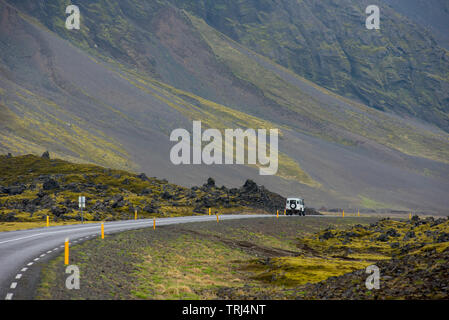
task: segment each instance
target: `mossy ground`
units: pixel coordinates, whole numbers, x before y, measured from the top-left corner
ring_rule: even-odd
[[[10,231],[25,230],[30,229],[41,228],[46,227],[46,223],[45,221],[41,222],[37,221],[35,222],[0,222],[0,232]],[[50,226],[60,226],[77,224],[81,224],[81,222],[77,221],[65,221],[61,222],[52,222]],[[84,223],[90,223],[88,221]]]
[[[72,248],[71,263],[80,266],[82,274],[82,288],[78,291],[64,290],[64,270],[62,256],[52,261],[44,270],[37,297],[48,299],[283,299],[314,299],[333,294],[326,291],[335,291],[338,298],[346,298],[341,292],[358,292],[358,299],[373,298],[376,294],[364,288],[365,268],[373,264],[381,265],[400,261],[397,257],[419,257],[413,268],[405,274],[392,279],[390,285],[398,284],[399,291],[388,292],[387,298],[400,298],[407,295],[416,285],[428,287],[431,277],[419,279],[413,276],[414,272],[441,273],[439,266],[447,262],[444,258],[436,259],[433,267],[429,268],[424,261],[429,254],[448,254],[449,243],[444,236],[449,234],[449,221],[445,219],[412,220],[397,220],[362,217],[333,218],[327,217],[285,217],[277,219],[273,218],[228,221],[166,226],[160,228],[126,232],[99,240],[90,241]],[[437,283],[431,297],[439,297],[444,293],[438,289],[444,283]],[[334,288],[326,283],[341,279],[343,285]],[[382,234],[389,234],[386,240],[378,240]],[[415,279],[413,283],[407,283],[409,278]]]
[[[78,196],[86,196],[87,206],[83,213],[85,221],[116,220],[134,219],[134,213],[137,209],[139,218],[168,217],[205,214],[210,206],[212,213],[218,212],[219,214],[254,212],[254,209],[242,203],[239,198],[239,194],[230,194],[228,190],[215,187],[207,189],[199,187],[195,189],[182,187],[153,177],[149,178],[122,170],[108,169],[99,166],[87,164],[76,164],[57,159],[47,159],[30,155],[15,157],[0,156],[0,187],[20,186],[24,188],[23,192],[14,195],[0,192],[0,230],[13,230],[14,226],[18,228],[44,226],[48,215],[53,226],[61,222],[79,222],[82,214],[78,208]],[[44,190],[44,182],[50,179],[56,181],[59,186],[54,189]],[[209,201],[209,207],[205,207],[204,201]],[[202,213],[194,209],[199,207],[202,209]],[[212,192],[215,198],[211,198]],[[26,223],[21,226],[20,222]]]
[[[271,218],[213,222],[167,226],[157,228],[126,232],[109,236],[104,241],[98,240],[90,241],[73,247],[71,251],[71,264],[79,265],[82,273],[81,289],[69,291],[64,288],[64,268],[62,257],[53,260],[42,272],[43,276],[37,298],[64,299],[200,299],[244,298],[287,299],[300,295],[298,285],[306,283],[314,283],[332,276],[337,276],[365,267],[369,261],[357,260],[350,260],[325,256],[314,256],[302,248],[299,237],[311,237],[330,224],[346,228],[358,223],[371,223],[379,220],[375,218],[348,218],[284,217],[278,218]]]

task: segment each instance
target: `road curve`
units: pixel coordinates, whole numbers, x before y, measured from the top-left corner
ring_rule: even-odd
[[[83,224],[49,227],[18,231],[0,232],[0,299],[12,300],[14,296],[14,292],[24,273],[36,263],[43,259],[47,256],[58,252],[62,253],[64,241],[68,237],[71,245],[100,236],[101,223],[90,223],[88,224]],[[153,227],[153,219],[140,219],[136,220],[105,222],[104,224],[105,234],[115,233],[128,230]],[[216,215],[211,216],[194,216],[167,218],[161,218],[156,220],[156,225],[159,226],[184,223],[214,221],[216,220]],[[273,215],[220,215],[218,219],[223,220],[257,218],[273,218]]]

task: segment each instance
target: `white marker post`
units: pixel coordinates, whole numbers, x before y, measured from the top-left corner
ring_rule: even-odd
[[[85,196],[79,196],[79,208],[81,209],[82,223],[84,223],[83,212],[83,208],[85,208]]]

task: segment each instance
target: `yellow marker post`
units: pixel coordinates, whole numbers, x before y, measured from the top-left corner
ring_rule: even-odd
[[[156,220],[157,219],[153,218],[153,228],[155,231],[156,227]]]
[[[284,217],[286,214],[286,209],[284,209]]]
[[[101,226],[101,239],[104,239],[104,224],[102,221]]]
[[[413,219],[412,218],[412,213],[410,211],[409,216],[409,220]]]
[[[137,220],[137,208],[135,211],[135,215],[134,220]]]
[[[343,210],[342,215],[343,219],[345,214],[344,211],[344,210]]]
[[[65,265],[68,265],[69,263],[69,240],[67,237],[65,240],[65,256],[64,261]]]
[[[211,216],[211,208],[209,208],[209,216]]]
[[[49,217],[47,214],[46,221],[46,226],[49,227]]]
[[[217,224],[219,222],[219,218],[218,214],[216,214]]]
[[[279,210],[277,210],[277,218],[279,218]]]
[[[360,211],[358,209],[358,217],[360,217]]]

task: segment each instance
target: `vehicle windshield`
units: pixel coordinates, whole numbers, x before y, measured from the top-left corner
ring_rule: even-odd
[[[304,205],[304,200],[302,199],[297,199],[299,200],[293,199],[289,199],[288,201],[287,199],[287,204],[295,204]]]

